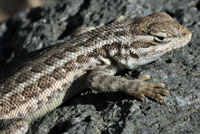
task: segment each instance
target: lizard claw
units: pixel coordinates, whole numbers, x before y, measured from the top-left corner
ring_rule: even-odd
[[[138,86],[137,93],[136,91],[138,97],[140,98],[138,99],[142,99],[144,98],[139,96],[146,96],[151,98],[154,99],[158,100],[163,101],[163,97],[160,95],[169,95],[169,91],[165,89],[160,89],[165,87],[166,86],[162,83],[152,83],[141,81],[139,82],[141,86],[139,88]]]

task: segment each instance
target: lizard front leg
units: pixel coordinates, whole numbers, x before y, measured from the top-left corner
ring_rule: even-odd
[[[143,100],[146,97],[144,96],[149,97],[153,99],[158,99],[159,101],[163,101],[163,97],[160,95],[169,95],[169,91],[165,89],[162,89],[166,86],[162,83],[154,83],[146,82],[145,80],[149,79],[151,77],[147,75],[144,75],[141,77],[137,79],[133,80],[128,80],[120,76],[113,76],[113,72],[110,71],[105,69],[99,69],[91,72],[88,76],[86,81],[89,88],[95,90],[102,92],[111,92],[122,91],[139,99]]]

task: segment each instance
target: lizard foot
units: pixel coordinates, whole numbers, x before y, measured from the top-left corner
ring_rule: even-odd
[[[135,90],[132,90],[131,87],[127,90],[128,92],[128,94],[132,95],[138,98],[139,99],[144,100],[145,96],[154,99],[161,101],[163,101],[163,97],[160,95],[169,95],[169,91],[165,89],[164,89],[166,84],[157,82],[153,83],[144,81],[150,79],[150,76],[148,75],[144,75],[135,80],[134,81],[132,86],[133,86]]]

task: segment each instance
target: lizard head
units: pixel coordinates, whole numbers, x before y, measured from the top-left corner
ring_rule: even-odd
[[[177,22],[167,14],[162,12],[160,13],[153,13],[148,16],[141,17],[135,18],[132,21],[132,26],[129,28],[131,32],[130,32],[132,36],[131,42],[127,47],[128,55],[126,52],[126,58],[124,58],[120,62],[121,64],[126,66],[126,68],[132,69],[137,67],[148,63],[153,61],[157,59],[162,55],[171,50],[185,46],[191,39],[192,33],[185,27]]]

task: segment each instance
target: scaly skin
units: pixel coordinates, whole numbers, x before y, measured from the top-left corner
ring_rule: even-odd
[[[81,92],[87,87],[93,90],[97,90],[101,92],[109,92],[122,91],[143,100],[146,95],[154,99],[163,100],[162,95],[167,95],[170,93],[165,89],[159,89],[164,87],[164,83],[149,83],[144,81],[150,77],[147,75],[135,80],[128,80],[119,76],[114,76],[115,73],[123,69],[133,69],[151,62],[157,59],[168,51],[185,46],[190,41],[192,34],[187,28],[174,21],[170,16],[165,13],[154,13],[148,16],[135,18],[136,19],[123,18],[109,25],[97,28],[84,33],[65,43],[58,45],[49,49],[36,58],[30,61],[10,77],[0,84],[0,134],[25,134],[28,129],[28,123],[54,109],[63,102],[76,94]],[[73,81],[78,81],[78,84],[74,84]]]

